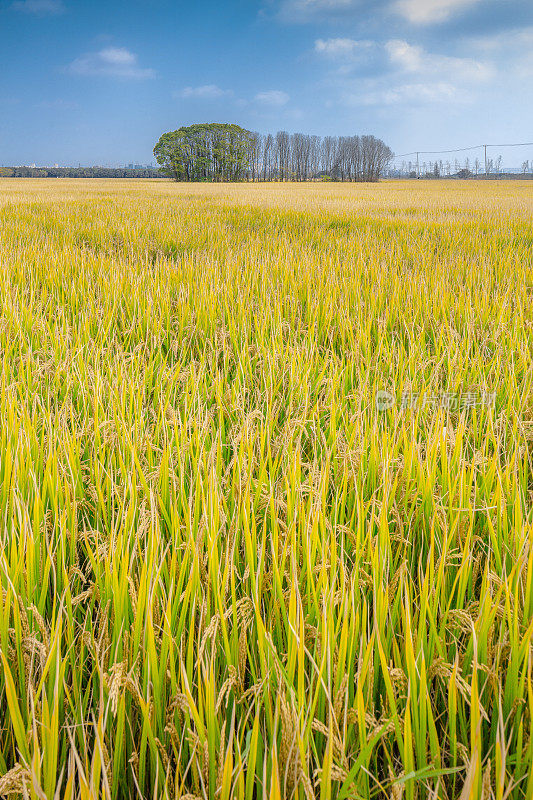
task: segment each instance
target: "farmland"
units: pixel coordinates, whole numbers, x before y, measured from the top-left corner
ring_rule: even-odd
[[[533,185],[523,182],[384,182],[377,185],[328,183],[241,185],[7,179],[0,181],[0,593],[0,792],[35,798],[127,798],[459,800],[519,800],[533,797],[533,326]]]

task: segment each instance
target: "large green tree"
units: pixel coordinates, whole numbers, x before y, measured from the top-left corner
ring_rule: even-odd
[[[255,135],[237,125],[220,123],[207,123],[183,127],[175,131],[164,133],[160,138],[154,149],[154,154],[158,164],[166,174],[178,181],[237,181],[247,179],[250,171],[250,154]]]

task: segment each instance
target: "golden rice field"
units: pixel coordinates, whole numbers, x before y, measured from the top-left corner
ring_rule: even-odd
[[[178,185],[168,182],[4,180],[0,181],[0,588],[0,794],[29,798],[305,800],[528,800],[533,797],[533,183],[385,182],[378,185]]]

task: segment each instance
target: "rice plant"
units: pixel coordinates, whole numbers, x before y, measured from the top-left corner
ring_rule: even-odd
[[[0,184],[0,592],[0,794],[34,798],[118,798],[468,800],[527,800],[533,796],[533,472],[533,189],[527,184],[388,182],[377,185],[182,186],[163,182],[20,181]]]

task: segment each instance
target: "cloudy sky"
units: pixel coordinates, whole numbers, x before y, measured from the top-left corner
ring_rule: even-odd
[[[396,153],[467,146],[483,142],[533,141],[533,0],[193,0],[0,0],[0,164],[89,164],[150,163],[152,147],[161,132],[197,121],[230,121],[264,132],[282,129],[319,134],[373,133],[383,138]],[[532,151],[504,151],[504,162],[515,163],[533,156]]]

